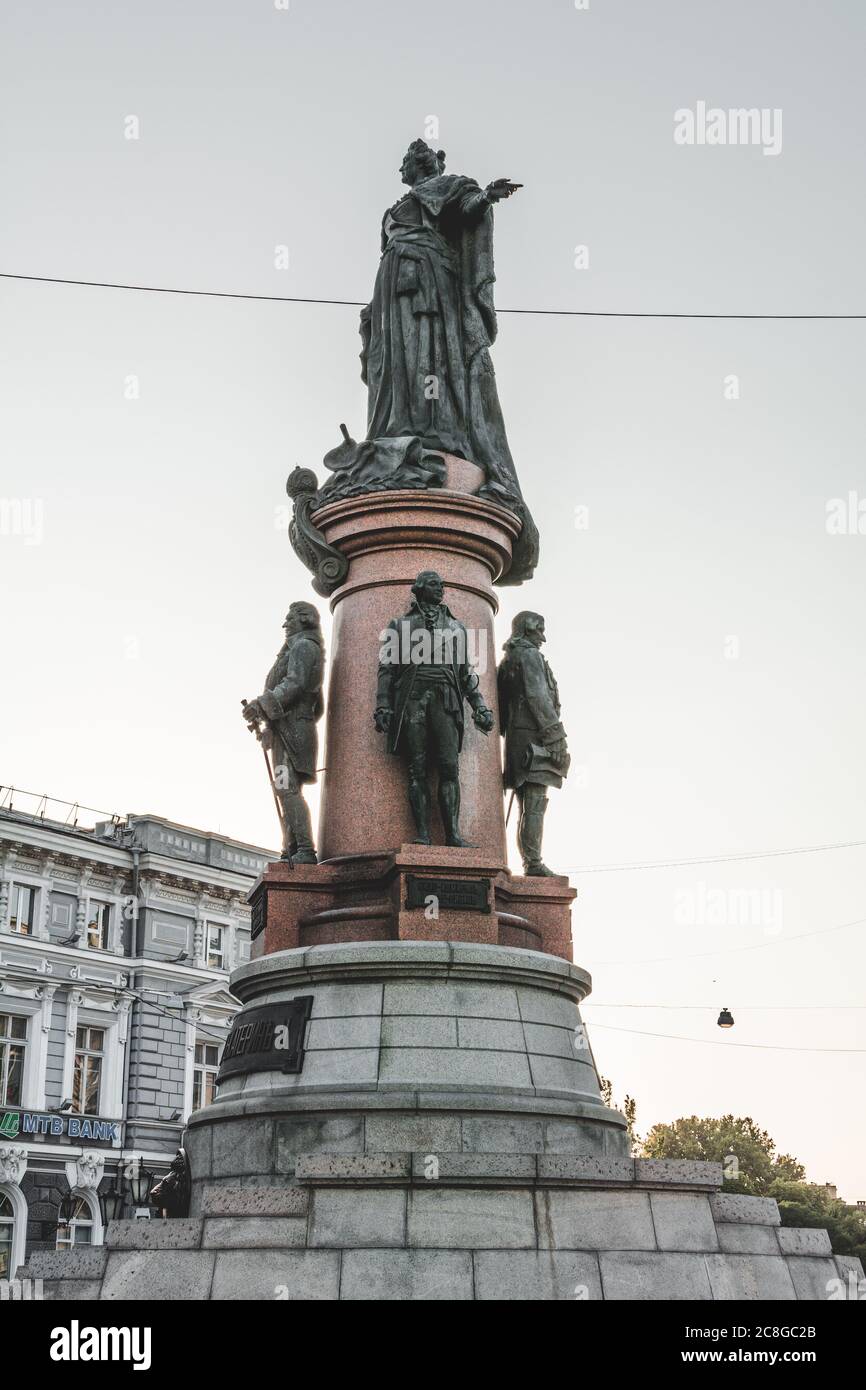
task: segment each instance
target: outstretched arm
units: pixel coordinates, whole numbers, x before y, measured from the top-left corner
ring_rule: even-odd
[[[524,185],[512,182],[506,178],[500,178],[489,183],[484,191],[488,199],[492,202],[496,202],[511,196]]]
[[[483,189],[473,180],[468,178],[462,181],[463,187],[459,199],[459,205],[461,216],[471,223],[478,221],[499,201],[512,195],[522,185],[513,183],[507,179],[496,179]]]

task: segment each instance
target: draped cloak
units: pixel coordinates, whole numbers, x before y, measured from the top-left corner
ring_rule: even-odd
[[[500,582],[514,584],[530,577],[538,559],[538,533],[523,498],[507,439],[489,349],[498,332],[493,297],[493,219],[491,202],[476,182],[465,176],[443,174],[420,181],[383,217],[382,254],[372,301],[361,313],[362,378],[368,385],[368,441],[386,451],[386,441],[420,441],[421,446],[466,458],[484,469],[485,482],[478,494],[517,511],[523,523],[510,571]]]

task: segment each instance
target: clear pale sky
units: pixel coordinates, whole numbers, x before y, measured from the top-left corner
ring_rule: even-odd
[[[796,6],[781,0],[594,0],[583,13],[568,0],[533,3],[292,0],[287,12],[269,3],[8,3],[0,49],[0,270],[26,274],[279,295],[367,300],[376,274],[380,214],[398,195],[401,154],[434,115],[450,171],[526,184],[495,216],[499,307],[743,313],[865,313],[862,59],[866,12],[858,0]],[[498,642],[518,607],[544,612],[576,772],[551,805],[545,857],[557,869],[715,856],[864,839],[864,534],[828,535],[824,518],[831,498],[866,497],[864,323],[561,318],[502,314],[494,358],[513,454],[542,536],[542,562],[532,585],[503,593]],[[278,838],[260,758],[239,716],[239,700],[260,690],[289,601],[313,594],[285,536],[284,479],[296,462],[318,468],[342,421],[363,433],[366,397],[358,376],[356,309],[177,297],[2,280],[2,497],[41,509],[41,536],[7,522],[0,543],[4,596],[1,776],[6,783],[121,812],[151,812],[269,846]],[[600,1070],[639,1101],[639,1128],[687,1114],[749,1114],[847,1199],[866,1198],[863,1116],[866,1009],[866,951],[863,924],[796,940],[866,916],[863,847],[785,857],[578,875],[574,957],[595,976],[586,1014]],[[674,144],[674,111],[697,104],[782,109],[782,151]],[[738,921],[732,893],[767,890],[757,921]],[[701,924],[700,906],[720,893],[725,921]],[[722,1004],[737,1017],[728,1034],[714,1024]],[[589,268],[575,269],[575,246],[589,247]],[[589,529],[575,529],[575,507],[588,507]],[[739,399],[724,398],[729,375],[739,378]],[[273,266],[280,245],[289,247],[289,269]]]

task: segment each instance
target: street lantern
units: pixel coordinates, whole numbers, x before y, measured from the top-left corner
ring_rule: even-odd
[[[106,1226],[112,1221],[119,1217],[124,1205],[125,1195],[123,1187],[121,1169],[118,1167],[115,1173],[114,1184],[107,1191],[99,1193],[98,1197],[103,1224]]]
[[[154,1181],[154,1174],[146,1168],[140,1159],[133,1159],[127,1179],[134,1207],[143,1208],[149,1206],[149,1194]]]
[[[58,1226],[68,1226],[76,1214],[77,1201],[70,1191],[59,1203],[58,1220]]]
[[[731,1012],[726,1008],[722,1008],[718,1017],[717,1024],[721,1029],[728,1029],[734,1026],[734,1018]]]

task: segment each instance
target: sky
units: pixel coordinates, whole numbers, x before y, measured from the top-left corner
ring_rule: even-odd
[[[847,1200],[866,1199],[863,1109],[866,1038],[864,846],[749,860],[753,853],[864,840],[865,322],[577,317],[502,313],[494,362],[513,455],[543,542],[533,583],[501,592],[498,642],[520,607],[544,612],[574,767],[564,790],[551,796],[544,855],[554,869],[576,871],[575,958],[595,980],[585,1011],[597,1063],[617,1096],[637,1097],[639,1130],[685,1115],[747,1114]],[[0,270],[8,274],[366,302],[376,273],[381,213],[401,193],[397,170],[408,142],[429,133],[453,171],[525,185],[494,216],[498,307],[647,313],[865,314],[862,67],[866,12],[858,0],[795,7],[784,0],[588,0],[350,3],[346,0],[6,3],[0,40]],[[0,692],[0,776],[6,784],[115,812],[152,813],[270,847],[278,840],[270,792],[238,709],[262,687],[289,601],[314,596],[286,538],[285,477],[296,463],[319,469],[344,420],[358,437],[366,425],[355,308],[176,296],[2,279],[0,283],[4,676]],[[678,144],[674,131],[698,107],[765,111],[773,142]],[[736,1016],[729,1033],[715,1026],[722,1005]]]

